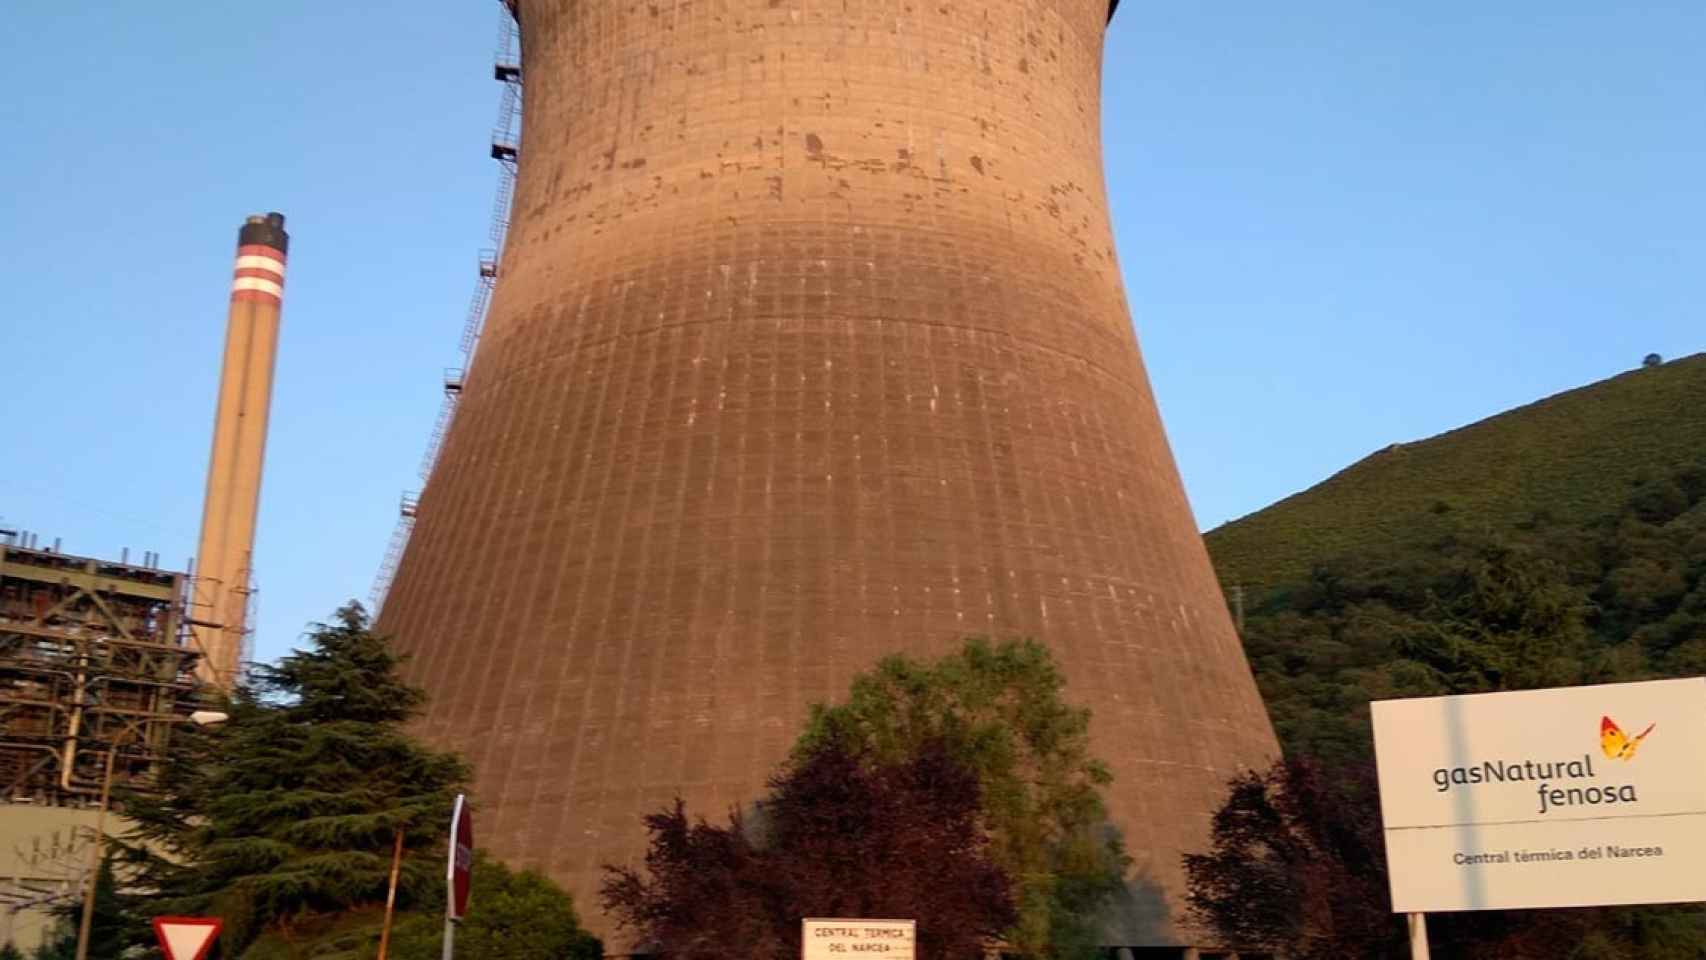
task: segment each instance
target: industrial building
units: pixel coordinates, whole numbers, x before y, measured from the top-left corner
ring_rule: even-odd
[[[196,609],[186,574],[161,569],[151,552],[136,563],[67,555],[27,533],[0,530],[0,789],[0,942],[33,943],[39,935],[45,908],[79,897],[89,867],[87,850],[110,752],[113,785],[147,789],[166,748],[173,725],[187,718],[198,702],[197,666],[200,659],[189,628]]]
[[[29,532],[0,529],[0,789],[0,941],[30,945],[39,936],[48,908],[80,895],[93,867],[88,851],[104,787],[148,789],[177,724],[189,718],[200,702],[237,684],[252,645],[253,550],[281,311],[288,236],[281,213],[248,216],[239,228],[229,296],[219,396],[216,403],[198,554],[193,573],[165,570],[151,551],[132,564],[127,550],[115,561],[68,555]]]

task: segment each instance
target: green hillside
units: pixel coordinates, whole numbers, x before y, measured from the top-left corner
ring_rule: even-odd
[[[1582,521],[1617,511],[1637,479],[1671,472],[1706,453],[1706,353],[1638,370],[1551,397],[1427,440],[1394,445],[1368,457],[1314,487],[1208,533],[1206,540],[1223,582],[1263,590],[1305,579],[1314,565],[1344,556],[1388,553],[1422,545],[1444,532],[1480,528],[1498,534],[1537,516]]]
[[[1287,758],[1325,773],[1318,783],[1372,784],[1371,701],[1706,675],[1706,354],[1579,388],[1428,440],[1390,448],[1355,464],[1322,484],[1209,534],[1208,543],[1224,582],[1247,587],[1243,645]],[[1445,955],[1475,959],[1520,956],[1706,958],[1706,909],[1686,906],[1575,911],[1509,911],[1439,915],[1430,933]],[[1334,810],[1379,835],[1373,800],[1353,791],[1352,801]],[[1346,874],[1372,890],[1384,889],[1386,878],[1365,860],[1343,861]],[[1392,931],[1388,951],[1340,947],[1339,956],[1400,955],[1402,939]]]

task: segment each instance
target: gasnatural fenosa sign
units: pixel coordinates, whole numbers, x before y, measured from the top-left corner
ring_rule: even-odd
[[[1377,702],[1371,705],[1394,911],[1414,912],[1706,901],[1706,679],[1697,678],[1495,694]]]

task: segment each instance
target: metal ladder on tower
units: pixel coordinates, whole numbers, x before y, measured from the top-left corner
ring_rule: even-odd
[[[501,13],[492,75],[503,87],[491,145],[491,156],[499,162],[499,178],[493,201],[489,238],[492,246],[480,252],[475,290],[465,318],[460,346],[463,357],[463,366],[444,370],[444,396],[418,470],[423,485],[429,480],[444,440],[453,421],[476,350],[498,274],[498,268],[509,225],[520,142],[522,79],[520,36],[515,8],[509,0],[499,0]],[[398,520],[368,596],[375,618],[383,606],[409,540],[419,510],[420,494],[404,493],[400,501]]]

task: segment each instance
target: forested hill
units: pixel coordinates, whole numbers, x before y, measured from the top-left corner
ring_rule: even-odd
[[[1314,487],[1208,533],[1206,540],[1224,584],[1241,584],[1258,595],[1306,578],[1314,566],[1347,556],[1401,551],[1436,541],[1444,532],[1476,529],[1498,534],[1537,518],[1579,523],[1619,511],[1636,481],[1671,474],[1706,453],[1706,353],[1643,368],[1530,404],[1430,439],[1394,445],[1360,461]]]
[[[1380,919],[1359,933],[1358,910],[1384,905],[1386,879],[1372,766],[1370,701],[1706,675],[1706,354],[1585,386],[1429,440],[1392,447],[1285,501],[1208,534],[1208,545],[1225,585],[1245,587],[1244,647],[1290,764],[1267,780],[1258,804],[1246,790],[1216,818],[1217,836],[1250,838],[1225,864],[1247,884],[1229,903],[1256,903],[1270,895],[1277,876],[1313,877],[1289,888],[1299,917],[1327,917],[1333,956],[1394,957],[1405,953],[1403,931]],[[1706,908],[1688,906],[1570,911],[1493,911],[1440,915],[1429,931],[1440,954],[1474,960],[1515,957],[1706,958]],[[1314,907],[1304,891],[1329,888],[1353,892]],[[1274,842],[1275,823],[1289,823],[1293,839]],[[1322,921],[1301,919],[1288,932]],[[1580,734],[1592,743],[1591,718]]]
[[[1211,533],[1207,541],[1225,584],[1244,584],[1249,605],[1244,644],[1282,743],[1290,753],[1340,762],[1367,756],[1369,700],[1706,674],[1706,355],[1697,355],[1574,390],[1435,438],[1377,454],[1308,491]]]

